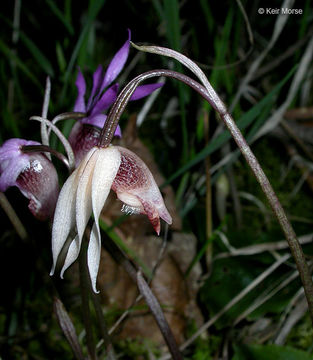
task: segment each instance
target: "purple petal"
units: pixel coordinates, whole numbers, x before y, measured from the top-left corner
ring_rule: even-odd
[[[12,160],[6,164],[5,170],[2,173],[0,177],[0,191],[3,192],[7,190],[8,188],[12,186],[16,186],[16,181],[21,172],[25,170],[29,164],[29,161],[27,157],[22,157],[22,156],[15,159],[17,160]]]
[[[84,118],[82,121],[83,124],[87,124],[95,126],[101,129],[102,129],[104,125],[107,118],[107,116],[103,114],[99,114],[88,118]],[[120,126],[118,125],[114,135],[120,137],[122,136]]]
[[[0,148],[0,174],[1,172],[0,181],[0,191],[5,191],[10,186],[15,186],[16,179],[22,171],[26,168],[29,163],[29,156],[21,152],[21,147],[25,145],[39,145],[40,143],[33,141],[29,141],[17,138],[13,138],[6,141]]]
[[[30,200],[29,207],[34,216],[41,220],[47,219],[53,215],[54,210],[59,191],[58,182],[58,177],[55,169],[53,165],[46,156],[40,153],[23,153],[20,148],[25,145],[40,145],[40,143],[32,141],[28,141],[21,139],[10,139],[3,144],[0,149],[0,191],[4,191],[10,186],[17,186],[24,196]]]
[[[163,83],[156,83],[154,84],[150,84],[138,86],[134,93],[133,94],[130,99],[131,101],[140,99],[146,96],[151,94],[151,93],[164,85]]]
[[[123,68],[126,62],[128,56],[130,44],[131,34],[130,30],[128,30],[128,39],[116,54],[110,63],[106,71],[100,92],[101,92],[113,81],[114,81],[119,74]]]
[[[94,116],[100,114],[104,111],[108,109],[114,102],[116,100],[118,89],[118,84],[114,84],[114,85],[110,87],[107,91],[105,91],[101,97],[97,102],[91,111],[89,115],[90,116]]]
[[[121,129],[119,125],[118,125],[114,134],[114,136],[120,137],[121,139],[122,136]]]
[[[103,114],[98,114],[96,115],[87,117],[87,118],[82,119],[82,121],[80,121],[84,124],[87,124],[95,126],[101,129],[101,127],[102,129],[106,120],[107,116]]]
[[[13,138],[4,142],[2,146],[0,148],[0,169],[3,161],[9,158],[13,158],[15,156],[19,156],[24,154],[21,151],[21,147],[25,145],[40,145],[40,143],[35,141],[30,141],[22,139],[17,138]]]
[[[90,110],[91,107],[94,102],[100,93],[100,87],[103,81],[103,70],[102,65],[99,65],[93,75],[93,85],[91,93],[89,99],[88,98],[87,110]]]
[[[78,112],[86,112],[86,108],[84,96],[85,96],[86,88],[86,83],[82,73],[80,69],[79,69],[75,84],[77,88],[78,94],[77,98],[76,99],[73,111]]]

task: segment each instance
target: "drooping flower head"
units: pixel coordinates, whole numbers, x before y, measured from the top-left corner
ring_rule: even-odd
[[[86,117],[75,123],[69,137],[69,141],[74,151],[76,160],[76,165],[78,165],[84,156],[93,146],[97,145],[101,129],[102,129],[107,117],[104,113],[109,109],[116,99],[119,87],[117,83],[111,84],[115,80],[122,70],[126,62],[129,52],[131,32],[129,31],[128,39],[115,55],[108,66],[105,72],[100,64],[93,75],[93,83],[91,92],[87,102],[85,101],[86,89],[86,83],[83,75],[79,68],[76,84],[78,94],[73,111],[86,113]],[[137,100],[150,94],[164,84],[157,83],[140,86],[136,89],[130,100]],[[121,131],[119,125],[115,132],[115,136],[121,137]]]
[[[40,220],[50,219],[53,215],[59,192],[58,177],[54,166],[48,158],[43,153],[24,153],[21,147],[29,145],[39,145],[41,143],[15,138],[6,141],[0,148],[0,192],[6,191],[10,186],[17,186],[24,196],[30,200],[28,206],[33,215]]]
[[[53,275],[58,257],[71,231],[76,230],[77,234],[70,244],[61,273],[62,277],[64,272],[78,257],[85,229],[92,212],[95,220],[90,237],[87,255],[87,262],[93,288],[96,293],[96,280],[99,266],[101,250],[101,238],[98,220],[103,207],[111,188],[115,191],[119,199],[124,202],[123,209],[127,212],[143,213],[147,215],[158,235],[160,231],[160,217],[169,224],[173,223],[172,219],[166,208],[161,194],[149,169],[139,157],[129,150],[118,146],[110,146],[106,148],[93,147],[84,158],[76,169],[67,180],[63,186],[57,203],[53,225],[52,236],[53,267],[51,273]]]

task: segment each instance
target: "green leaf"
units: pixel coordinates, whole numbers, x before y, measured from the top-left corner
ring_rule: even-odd
[[[200,289],[200,298],[212,315],[218,312],[242,290],[250,284],[263,270],[263,266],[259,262],[251,260],[247,261],[241,258],[228,258],[224,259],[215,260],[211,276]],[[216,324],[217,328],[222,328],[232,321],[248,307],[256,295],[253,290],[238,303],[231,308]]]
[[[72,71],[76,60],[83,45],[86,38],[91,28],[92,23],[93,23],[104,4],[106,0],[101,0],[97,1],[91,1],[89,6],[87,20],[84,25],[76,44],[73,51],[67,68],[65,73],[64,80],[64,86],[60,96],[60,101],[62,102],[64,100]]]
[[[28,49],[32,55],[34,60],[38,63],[45,73],[52,77],[54,76],[54,73],[53,68],[50,62],[42,52],[37,46],[27,35],[22,32],[19,32],[21,40]]]
[[[33,83],[41,89],[42,89],[42,86],[35,76],[28,68],[18,56],[0,39],[0,52],[2,52],[8,59],[10,61],[14,62],[17,68],[19,68]]]
[[[167,37],[169,41],[171,47],[175,50],[180,51],[180,27],[179,8],[179,4],[177,0],[165,0],[164,2],[163,0],[164,8],[164,13],[167,25],[166,30],[167,28]]]
[[[63,14],[56,5],[54,1],[50,0],[46,0],[46,2],[50,8],[50,9],[54,14],[63,24],[70,34],[72,35],[74,34],[74,30],[71,23],[70,22],[66,15]]]
[[[240,346],[234,346],[235,354],[231,360],[312,360],[313,356],[303,351],[290,347],[286,346],[270,345],[240,345]]]
[[[169,42],[171,48],[177,51],[181,51],[181,35],[179,9],[179,2],[176,0],[163,0],[164,8],[164,12],[166,24],[167,34],[167,38]],[[181,121],[182,143],[182,157],[183,161],[186,161],[188,156],[188,134],[186,116],[186,101],[188,97],[188,93],[189,89],[184,88],[182,83],[179,82],[178,85],[179,101]],[[182,72],[182,65],[175,62],[175,68],[178,72]]]
[[[63,73],[65,70],[66,66],[66,62],[64,54],[62,47],[58,41],[56,44],[56,54],[59,67],[60,71]]]
[[[225,60],[227,52],[229,48],[231,33],[233,29],[233,19],[234,15],[233,6],[231,6],[228,11],[226,19],[223,28],[222,36],[220,38],[218,37],[215,38],[215,50],[216,56],[212,73],[211,72],[209,80],[213,87],[217,87],[220,83],[220,79],[223,75],[223,80],[228,82],[227,76],[227,72],[223,69],[219,68],[220,65],[225,65]]]

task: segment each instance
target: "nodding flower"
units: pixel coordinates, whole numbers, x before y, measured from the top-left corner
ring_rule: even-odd
[[[76,82],[78,94],[73,111],[78,112],[86,113],[86,117],[77,121],[74,125],[68,139],[74,151],[77,166],[85,155],[92,147],[97,145],[101,130],[106,122],[107,117],[104,113],[112,106],[117,97],[119,87],[117,83],[110,84],[115,80],[122,70],[126,62],[129,51],[131,34],[129,30],[128,39],[115,55],[108,66],[107,70],[104,73],[103,68],[100,64],[93,75],[93,86],[87,103],[85,102],[86,84],[83,74],[79,69]],[[164,84],[161,83],[142,85],[138,87],[132,96],[130,100],[138,100],[150,94]],[[121,131],[119,125],[115,132],[115,136],[121,137]]]
[[[50,219],[53,215],[59,192],[58,178],[57,173],[53,164],[43,153],[37,152],[23,152],[23,146],[36,145],[41,145],[41,143],[15,138],[6,141],[0,148],[0,191],[4,192],[10,187],[17,186],[24,196],[30,200],[28,206],[33,215],[40,220]]]
[[[161,194],[150,171],[143,161],[135,154],[129,150],[119,146],[111,146],[104,148],[94,147],[88,152],[74,172],[70,176],[62,187],[56,207],[52,232],[53,267],[50,275],[54,273],[57,260],[62,248],[73,230],[76,235],[69,246],[61,272],[61,278],[64,272],[78,257],[84,232],[89,219],[92,213],[95,221],[91,233],[87,253],[87,262],[93,289],[96,293],[96,280],[99,266],[101,251],[101,237],[98,218],[111,189],[115,191],[118,197],[124,204],[122,209],[128,213],[141,213],[147,215],[156,232],[160,234],[160,217],[170,225],[173,221],[166,208]]]

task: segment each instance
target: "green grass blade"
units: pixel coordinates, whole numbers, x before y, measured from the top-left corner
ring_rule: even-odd
[[[177,51],[181,51],[181,34],[180,27],[179,6],[179,2],[176,0],[163,0],[164,8],[164,14],[165,18],[167,33],[167,38],[169,42],[171,48]],[[185,103],[186,105],[186,97],[187,91],[180,82],[178,85],[179,101],[181,116],[182,145],[182,161],[185,162],[188,156],[188,134],[187,125]],[[182,72],[182,65],[175,62],[175,67],[178,72]]]
[[[167,32],[167,37],[169,41],[171,47],[175,50],[180,51],[181,46],[180,40],[181,36],[180,31],[179,5],[178,1],[176,0],[166,0],[162,3],[164,3],[164,13],[166,21],[167,27],[166,26]]]
[[[69,18],[61,12],[57,6],[56,5],[54,1],[50,0],[46,0],[47,5],[51,8],[50,9],[54,14],[63,24],[70,34],[72,35],[74,34],[74,30],[71,23]]]
[[[23,43],[27,48],[31,54],[32,54],[33,58],[43,70],[46,74],[52,77],[54,76],[54,72],[52,64],[37,46],[27,35],[22,32],[20,32],[20,38]]]
[[[223,145],[231,138],[231,136],[228,130],[226,130],[218,136],[213,140],[190,160],[183,166],[172,175],[170,177],[162,186],[167,185],[179,176],[183,174],[192,167],[205,159],[209,155],[220,148]],[[241,131],[243,130],[252,123],[263,110],[272,99],[273,96],[278,93],[283,86],[290,78],[296,70],[295,66],[278,85],[257,104],[241,117],[237,124]]]
[[[233,23],[234,13],[232,5],[228,11],[223,30],[221,37],[216,37],[214,45],[215,49],[216,58],[215,59],[213,70],[209,78],[209,80],[213,87],[217,87],[222,76],[224,81],[228,82],[227,76],[227,72],[223,69],[217,68],[221,65],[225,65],[225,61],[227,52],[229,48],[231,33],[233,27]]]
[[[89,8],[88,13],[87,20],[82,30],[74,49],[67,68],[64,78],[64,86],[59,101],[62,103],[65,97],[70,77],[72,73],[75,62],[79,54],[79,52],[87,36],[91,26],[105,2],[105,0],[100,0],[96,1],[92,1]]]
[[[14,62],[17,68],[19,68],[36,86],[42,90],[42,86],[36,77],[19,58],[0,38],[0,52],[2,52],[8,59],[10,61]]]
[[[158,15],[161,20],[165,18],[164,12],[159,0],[152,0],[153,5],[158,14]]]

